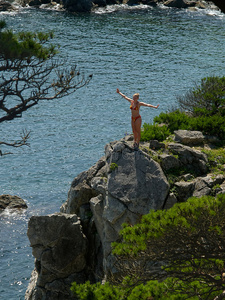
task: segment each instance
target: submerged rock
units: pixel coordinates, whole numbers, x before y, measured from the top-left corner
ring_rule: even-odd
[[[26,209],[27,207],[27,205],[25,201],[24,200],[17,196],[7,195],[0,195],[0,210],[9,209]]]

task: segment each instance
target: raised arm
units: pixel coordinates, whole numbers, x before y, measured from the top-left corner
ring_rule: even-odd
[[[117,89],[117,93],[123,97],[125,99],[130,102],[133,100],[129,98],[120,92],[118,88]]]
[[[142,106],[150,107],[158,109],[157,108],[159,107],[159,103],[157,106],[153,106],[153,105],[142,102],[139,102],[139,105]]]

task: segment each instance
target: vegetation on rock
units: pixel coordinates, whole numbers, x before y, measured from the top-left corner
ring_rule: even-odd
[[[120,276],[116,278],[112,278],[104,286],[99,283],[92,285],[88,282],[82,285],[73,284],[72,289],[79,299],[116,299],[126,300],[138,299],[142,300],[153,299],[213,299],[217,296],[221,296],[225,288],[224,275],[225,249],[225,224],[224,220],[225,206],[225,195],[218,195],[217,198],[206,196],[200,198],[190,198],[187,202],[176,204],[169,210],[152,211],[143,217],[140,223],[134,226],[124,225],[121,234],[122,241],[113,245],[114,249],[113,252],[117,259],[116,265],[119,271]]]

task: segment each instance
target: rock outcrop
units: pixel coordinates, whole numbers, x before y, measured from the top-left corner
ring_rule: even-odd
[[[32,274],[31,282],[26,293],[25,299],[44,299],[48,300],[65,299],[70,299],[72,296],[70,292],[70,286],[73,281],[82,282],[88,279],[86,275],[87,267],[86,255],[88,251],[88,244],[87,239],[83,233],[80,221],[77,215],[57,213],[49,216],[33,216],[29,221],[27,234],[31,244],[33,256],[35,257],[35,268]]]
[[[89,280],[94,282],[99,280],[109,273],[116,272],[114,265],[114,258],[111,253],[111,243],[119,239],[119,232],[123,223],[136,224],[141,219],[142,215],[146,214],[151,210],[168,209],[178,202],[182,202],[193,196],[200,197],[204,195],[215,195],[219,193],[225,193],[225,174],[208,174],[208,160],[206,155],[198,149],[176,142],[167,144],[152,142],[148,146],[146,143],[141,145],[141,149],[136,151],[131,146],[132,142],[128,138],[110,143],[105,146],[105,155],[94,166],[78,175],[72,182],[67,201],[61,206],[61,213],[40,217],[32,217],[28,225],[28,234],[36,261],[30,284],[27,291],[25,299],[29,300],[40,299],[72,299],[69,288],[72,281],[80,283]],[[176,170],[185,170],[181,175],[177,175],[171,182],[171,174]],[[196,135],[201,137],[201,133],[186,133],[187,136]],[[209,143],[205,137],[201,143]],[[178,135],[183,133],[178,131]]]
[[[21,198],[17,196],[7,195],[0,195],[0,211],[6,209],[26,209],[27,207],[27,205],[25,201]]]

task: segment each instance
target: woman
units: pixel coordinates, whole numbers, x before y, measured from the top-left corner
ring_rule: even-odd
[[[134,137],[134,148],[138,148],[141,136],[141,124],[142,120],[140,114],[139,115],[140,106],[144,106],[148,107],[157,108],[159,107],[159,105],[155,106],[143,102],[139,102],[138,100],[139,98],[139,94],[137,93],[133,95],[133,100],[129,98],[120,92],[118,88],[116,93],[120,94],[120,95],[131,103],[130,107],[132,115],[131,116],[131,121],[132,129]]]

